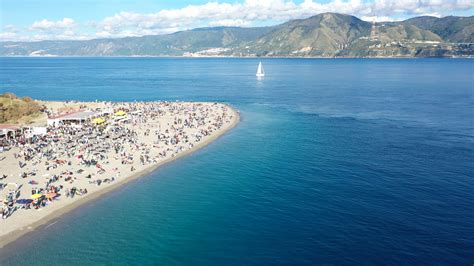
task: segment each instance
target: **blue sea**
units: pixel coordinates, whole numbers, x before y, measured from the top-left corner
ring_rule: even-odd
[[[360,265],[473,265],[474,259],[474,61],[467,59],[306,59],[122,58],[0,58],[0,92],[11,92],[43,100],[174,101],[215,101],[229,103],[241,112],[241,124],[203,150],[167,165],[63,216],[55,222],[22,238],[0,251],[0,265],[44,265],[49,264],[92,265]],[[255,71],[261,59],[267,75],[262,79],[255,78]]]

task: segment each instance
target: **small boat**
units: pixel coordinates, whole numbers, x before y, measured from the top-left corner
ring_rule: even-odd
[[[262,63],[260,61],[259,63],[256,75],[258,77],[263,77],[265,75]]]

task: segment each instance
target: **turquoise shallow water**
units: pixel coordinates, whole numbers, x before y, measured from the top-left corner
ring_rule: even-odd
[[[29,235],[0,252],[0,264],[13,265],[42,264],[236,264],[435,264],[469,265],[474,262],[474,85],[472,60],[411,59],[407,60],[344,59],[338,60],[312,59],[263,59],[267,76],[260,81],[254,77],[258,59],[109,58],[0,58],[0,90],[47,100],[183,100],[228,102],[241,111],[243,120],[236,128],[206,148],[166,166],[62,217],[54,225]]]

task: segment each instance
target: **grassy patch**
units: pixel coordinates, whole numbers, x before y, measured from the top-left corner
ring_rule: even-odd
[[[7,93],[0,95],[0,123],[10,123],[15,124],[21,122],[25,122],[27,123],[39,115],[41,110],[41,106],[35,101],[29,97],[23,97],[21,98],[12,93]]]

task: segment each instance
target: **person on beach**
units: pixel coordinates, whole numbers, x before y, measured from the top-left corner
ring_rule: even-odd
[[[2,218],[6,219],[17,212],[29,211],[30,206],[35,209],[43,208],[59,200],[69,200],[86,195],[93,190],[98,190],[101,185],[108,185],[150,165],[175,157],[182,152],[191,149],[215,132],[232,123],[232,115],[227,106],[214,103],[184,103],[156,102],[150,103],[134,102],[132,103],[105,103],[100,107],[87,109],[87,105],[82,105],[82,109],[104,114],[100,117],[109,122],[102,124],[95,124],[93,118],[79,125],[65,122],[47,128],[47,134],[30,138],[24,133],[16,135],[9,143],[7,148],[12,150],[6,153],[7,159],[0,161],[0,166],[8,161],[13,161],[16,168],[13,179],[25,186],[7,194],[0,189],[0,200],[5,199],[0,208]],[[56,114],[51,110],[44,110],[51,115]],[[3,174],[0,179],[6,179],[9,175]],[[126,114],[118,116],[119,111]]]

